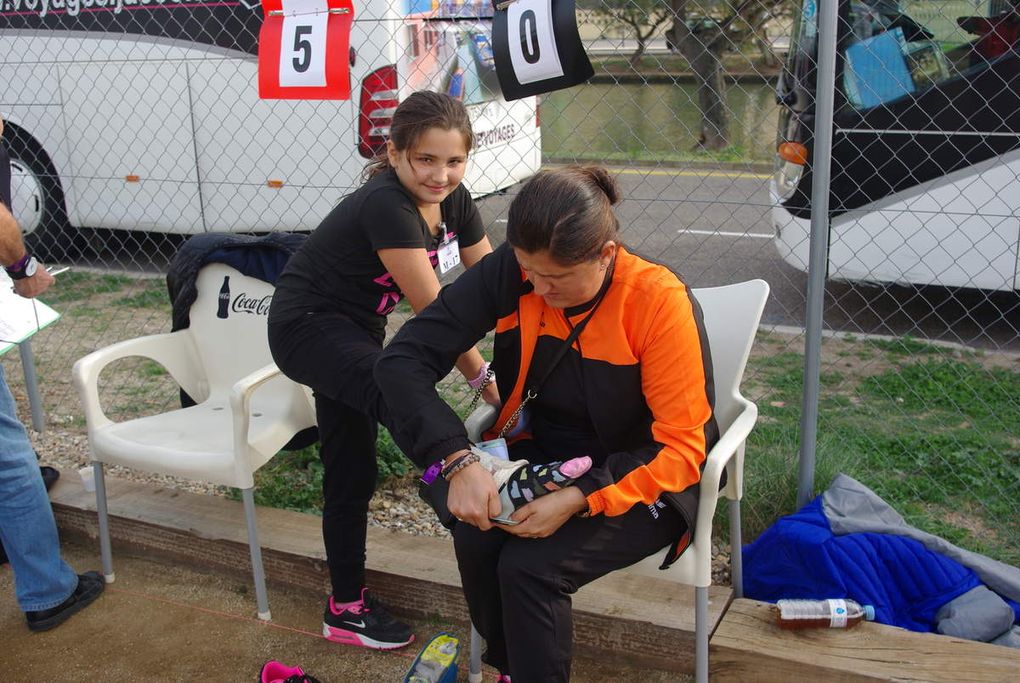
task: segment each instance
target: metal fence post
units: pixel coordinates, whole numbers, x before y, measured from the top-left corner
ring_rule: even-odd
[[[804,382],[800,437],[800,455],[798,469],[798,508],[811,500],[814,490],[815,453],[816,449],[821,352],[821,337],[829,236],[829,192],[835,83],[835,55],[837,31],[837,13],[836,2],[819,2],[817,94],[812,174],[809,263],[806,310]]]
[[[30,340],[26,339],[18,344],[19,351],[24,373],[26,390],[29,400],[33,427],[35,431],[42,432],[45,424],[45,416],[39,389]]]

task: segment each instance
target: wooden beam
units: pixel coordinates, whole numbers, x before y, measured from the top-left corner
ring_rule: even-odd
[[[825,681],[829,683],[854,683],[880,681],[903,683],[918,681],[956,683],[1006,682],[1020,680],[1020,650],[928,633],[918,633],[880,624],[863,623],[851,629],[784,630],[775,625],[771,605],[739,598],[733,602],[711,640],[710,651],[711,678],[715,682],[736,681],[742,683],[786,683],[790,681]]]

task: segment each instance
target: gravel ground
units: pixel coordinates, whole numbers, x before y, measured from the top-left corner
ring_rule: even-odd
[[[369,523],[375,526],[394,529],[415,535],[444,536],[449,533],[437,521],[430,508],[417,497],[414,475],[387,480],[380,487],[370,505]],[[53,466],[61,472],[61,476],[77,477],[77,470],[89,464],[87,436],[49,425],[43,433],[30,431],[30,436],[43,464]],[[114,466],[107,466],[108,476],[166,487],[213,495],[224,495],[225,489],[219,486]],[[729,547],[713,544],[713,582],[718,585],[729,585]]]

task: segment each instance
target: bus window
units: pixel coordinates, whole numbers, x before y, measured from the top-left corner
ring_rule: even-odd
[[[986,68],[989,61],[1014,49],[1020,27],[1020,15],[1015,7],[990,17],[994,3],[979,0],[972,6],[959,6],[955,3],[914,0],[853,0],[849,3],[846,63],[842,80],[845,97],[856,108],[869,108],[892,101],[906,95],[918,93],[972,70]],[[957,16],[964,10],[984,13],[974,16]]]

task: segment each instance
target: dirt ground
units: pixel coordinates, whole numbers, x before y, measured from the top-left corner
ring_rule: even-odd
[[[269,587],[273,621],[267,625],[254,618],[253,600],[244,582],[229,577],[117,551],[117,579],[95,603],[54,630],[44,633],[29,633],[13,598],[13,575],[9,565],[0,566],[0,679],[7,683],[48,683],[170,681],[256,682],[263,662],[273,659],[301,667],[324,683],[399,683],[423,642],[442,629],[455,632],[461,639],[465,662],[467,634],[461,625],[419,621],[413,623],[418,642],[402,650],[379,652],[333,644],[319,636],[321,597],[300,591]],[[572,680],[581,683],[663,683],[685,679],[673,673],[633,668],[618,668],[576,657]],[[80,572],[99,566],[97,549],[75,543],[64,543],[65,558]],[[485,681],[495,681],[495,671],[485,670]],[[459,681],[466,681],[466,663],[461,666]]]

